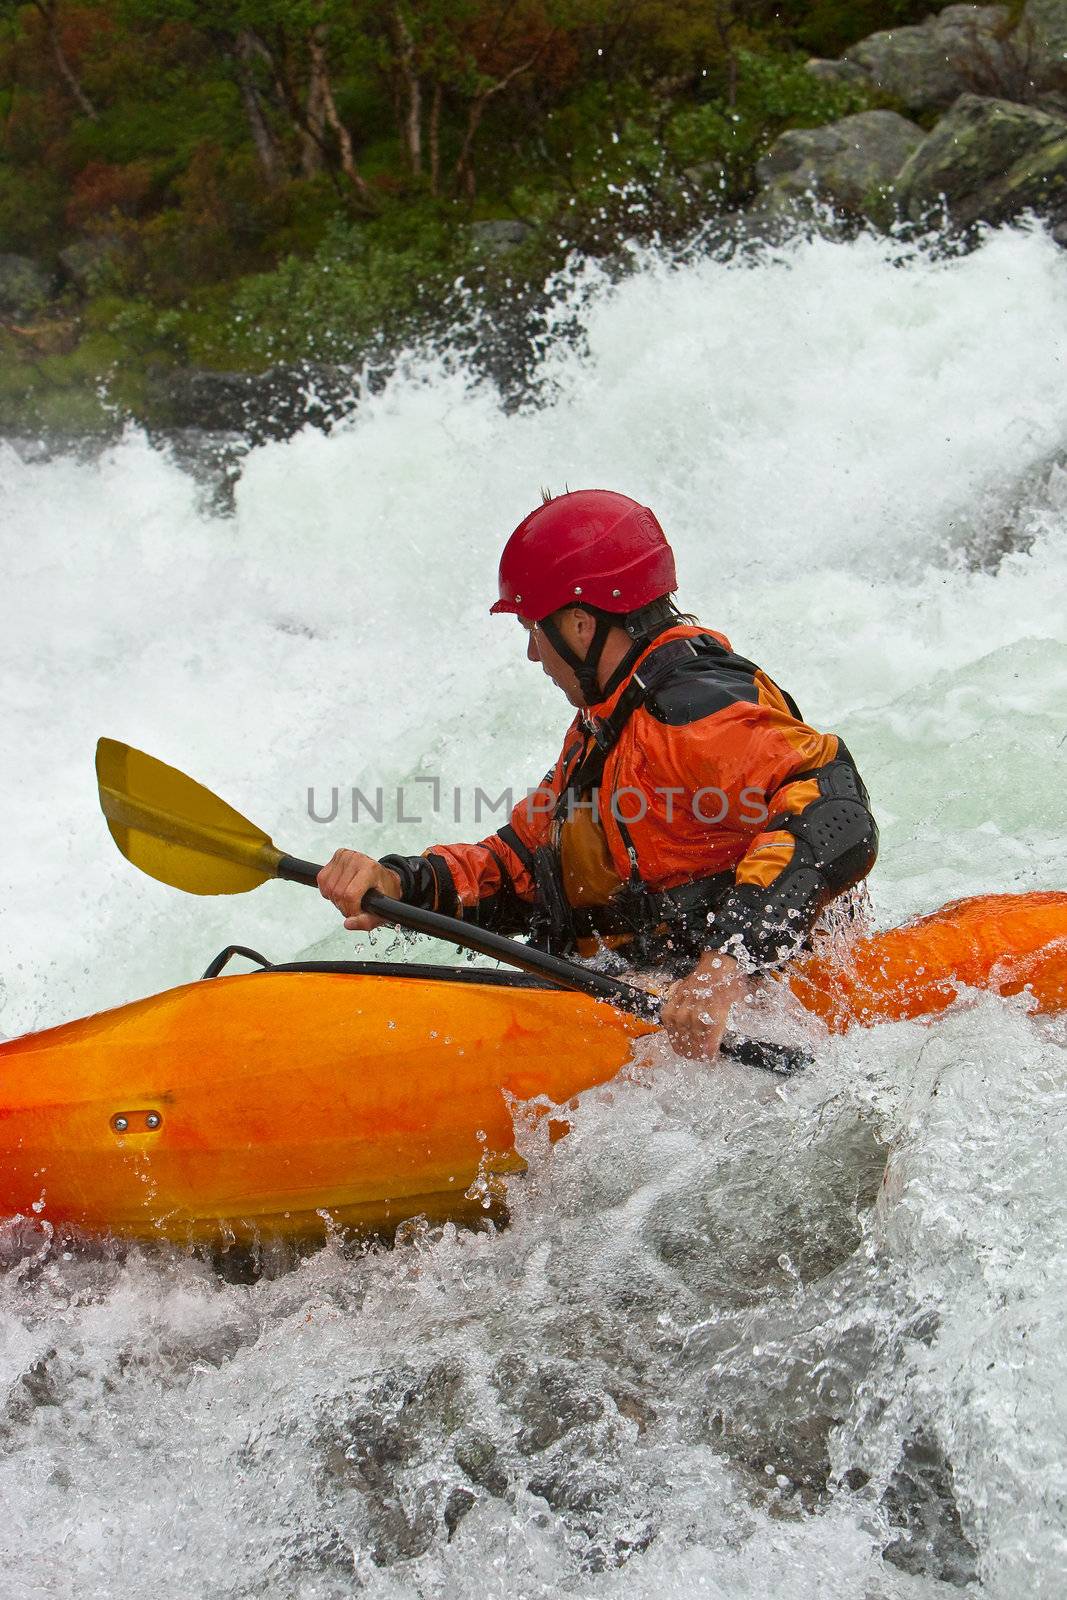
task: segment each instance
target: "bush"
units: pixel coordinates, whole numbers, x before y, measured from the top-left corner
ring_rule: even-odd
[[[53,257],[62,219],[64,196],[63,185],[56,174],[41,168],[20,168],[0,160],[0,237],[5,251]]]
[[[826,83],[807,72],[801,59],[783,54],[742,51],[738,55],[736,104],[731,108],[721,100],[678,111],[669,122],[666,138],[674,158],[682,167],[704,161],[721,161],[727,168],[734,185],[747,184],[752,166],[782,131],[790,127],[815,127],[871,106],[873,94],[862,86]]]
[[[131,218],[140,211],[152,187],[152,168],[146,160],[137,161],[124,166],[93,159],[76,177],[71,187],[65,210],[67,225],[79,232],[90,228],[94,222],[111,221],[114,212]]]
[[[337,218],[310,260],[289,256],[275,271],[244,278],[232,298],[234,351],[259,361],[310,359],[330,361],[356,360],[384,341],[391,342],[414,334],[431,316],[463,262],[463,245],[456,233],[434,220],[422,219],[421,227],[394,216],[373,224],[353,224]]]

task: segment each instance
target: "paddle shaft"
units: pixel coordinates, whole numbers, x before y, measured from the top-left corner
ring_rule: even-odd
[[[101,806],[116,845],[131,863],[163,883],[193,894],[231,894],[248,892],[274,877],[316,887],[320,866],[280,852],[266,833],[187,774],[119,741],[101,738],[97,746],[96,767]],[[363,897],[363,909],[396,926],[459,945],[553,983],[606,1001],[655,1026],[660,1022],[661,999],[635,986],[461,921],[370,892]],[[775,1046],[728,1036],[719,1048],[737,1060],[784,1073],[807,1063],[802,1055]]]
[[[635,985],[592,970],[511,939],[436,912],[398,902],[373,890],[363,896],[362,909],[400,928],[451,942],[562,986],[608,1002],[652,1024],[658,1023],[662,999]],[[720,1053],[746,1064],[788,1074],[809,1063],[803,1052],[756,1040],[743,1039],[727,1034],[720,1043]],[[277,865],[278,878],[315,887],[320,866],[283,854]]]
[[[478,954],[497,959],[529,973],[608,1001],[652,1023],[657,1022],[661,998],[624,981],[596,972],[490,931],[475,927],[460,920],[392,899],[373,890],[363,895],[363,910],[406,930],[459,944]],[[314,886],[321,868],[312,863],[283,855],[277,871],[278,878]]]

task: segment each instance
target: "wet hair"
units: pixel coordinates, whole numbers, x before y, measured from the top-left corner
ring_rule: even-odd
[[[558,618],[568,611],[581,609],[594,616],[602,614],[614,618],[619,626],[623,626],[626,613],[602,613],[601,608],[579,601],[568,601],[549,616]],[[670,595],[662,597],[671,615],[671,619],[665,626],[676,626],[682,624],[700,626],[700,619],[694,614],[681,612]]]

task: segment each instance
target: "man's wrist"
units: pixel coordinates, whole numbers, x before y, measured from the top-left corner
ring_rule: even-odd
[[[452,879],[446,863],[441,856],[429,852],[420,856],[385,855],[378,864],[388,871],[395,873],[399,883],[397,898],[410,905],[454,916],[459,914],[457,897]]]
[[[379,865],[384,871],[393,875],[397,882],[395,898],[411,905],[432,905],[432,898],[427,901],[427,892],[432,897],[432,875],[427,878],[418,870],[422,857],[409,858],[398,855],[387,855],[379,860]]]

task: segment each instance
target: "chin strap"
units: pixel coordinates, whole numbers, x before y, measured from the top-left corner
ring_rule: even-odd
[[[575,673],[586,704],[593,705],[603,698],[605,691],[599,681],[599,664],[608,635],[614,626],[621,626],[635,642],[634,648],[639,653],[653,638],[676,620],[678,616],[669,597],[665,596],[634,612],[618,614],[600,610],[591,606],[585,607],[596,619],[596,628],[584,660],[578,656],[565,641],[557,624],[551,615],[538,623],[555,651]]]
[[[594,612],[596,619],[595,631],[584,660],[575,653],[567,643],[553,618],[548,616],[538,624],[555,651],[575,673],[586,705],[595,705],[601,696],[598,673],[599,665],[605,642],[612,628],[623,619],[608,612]]]

